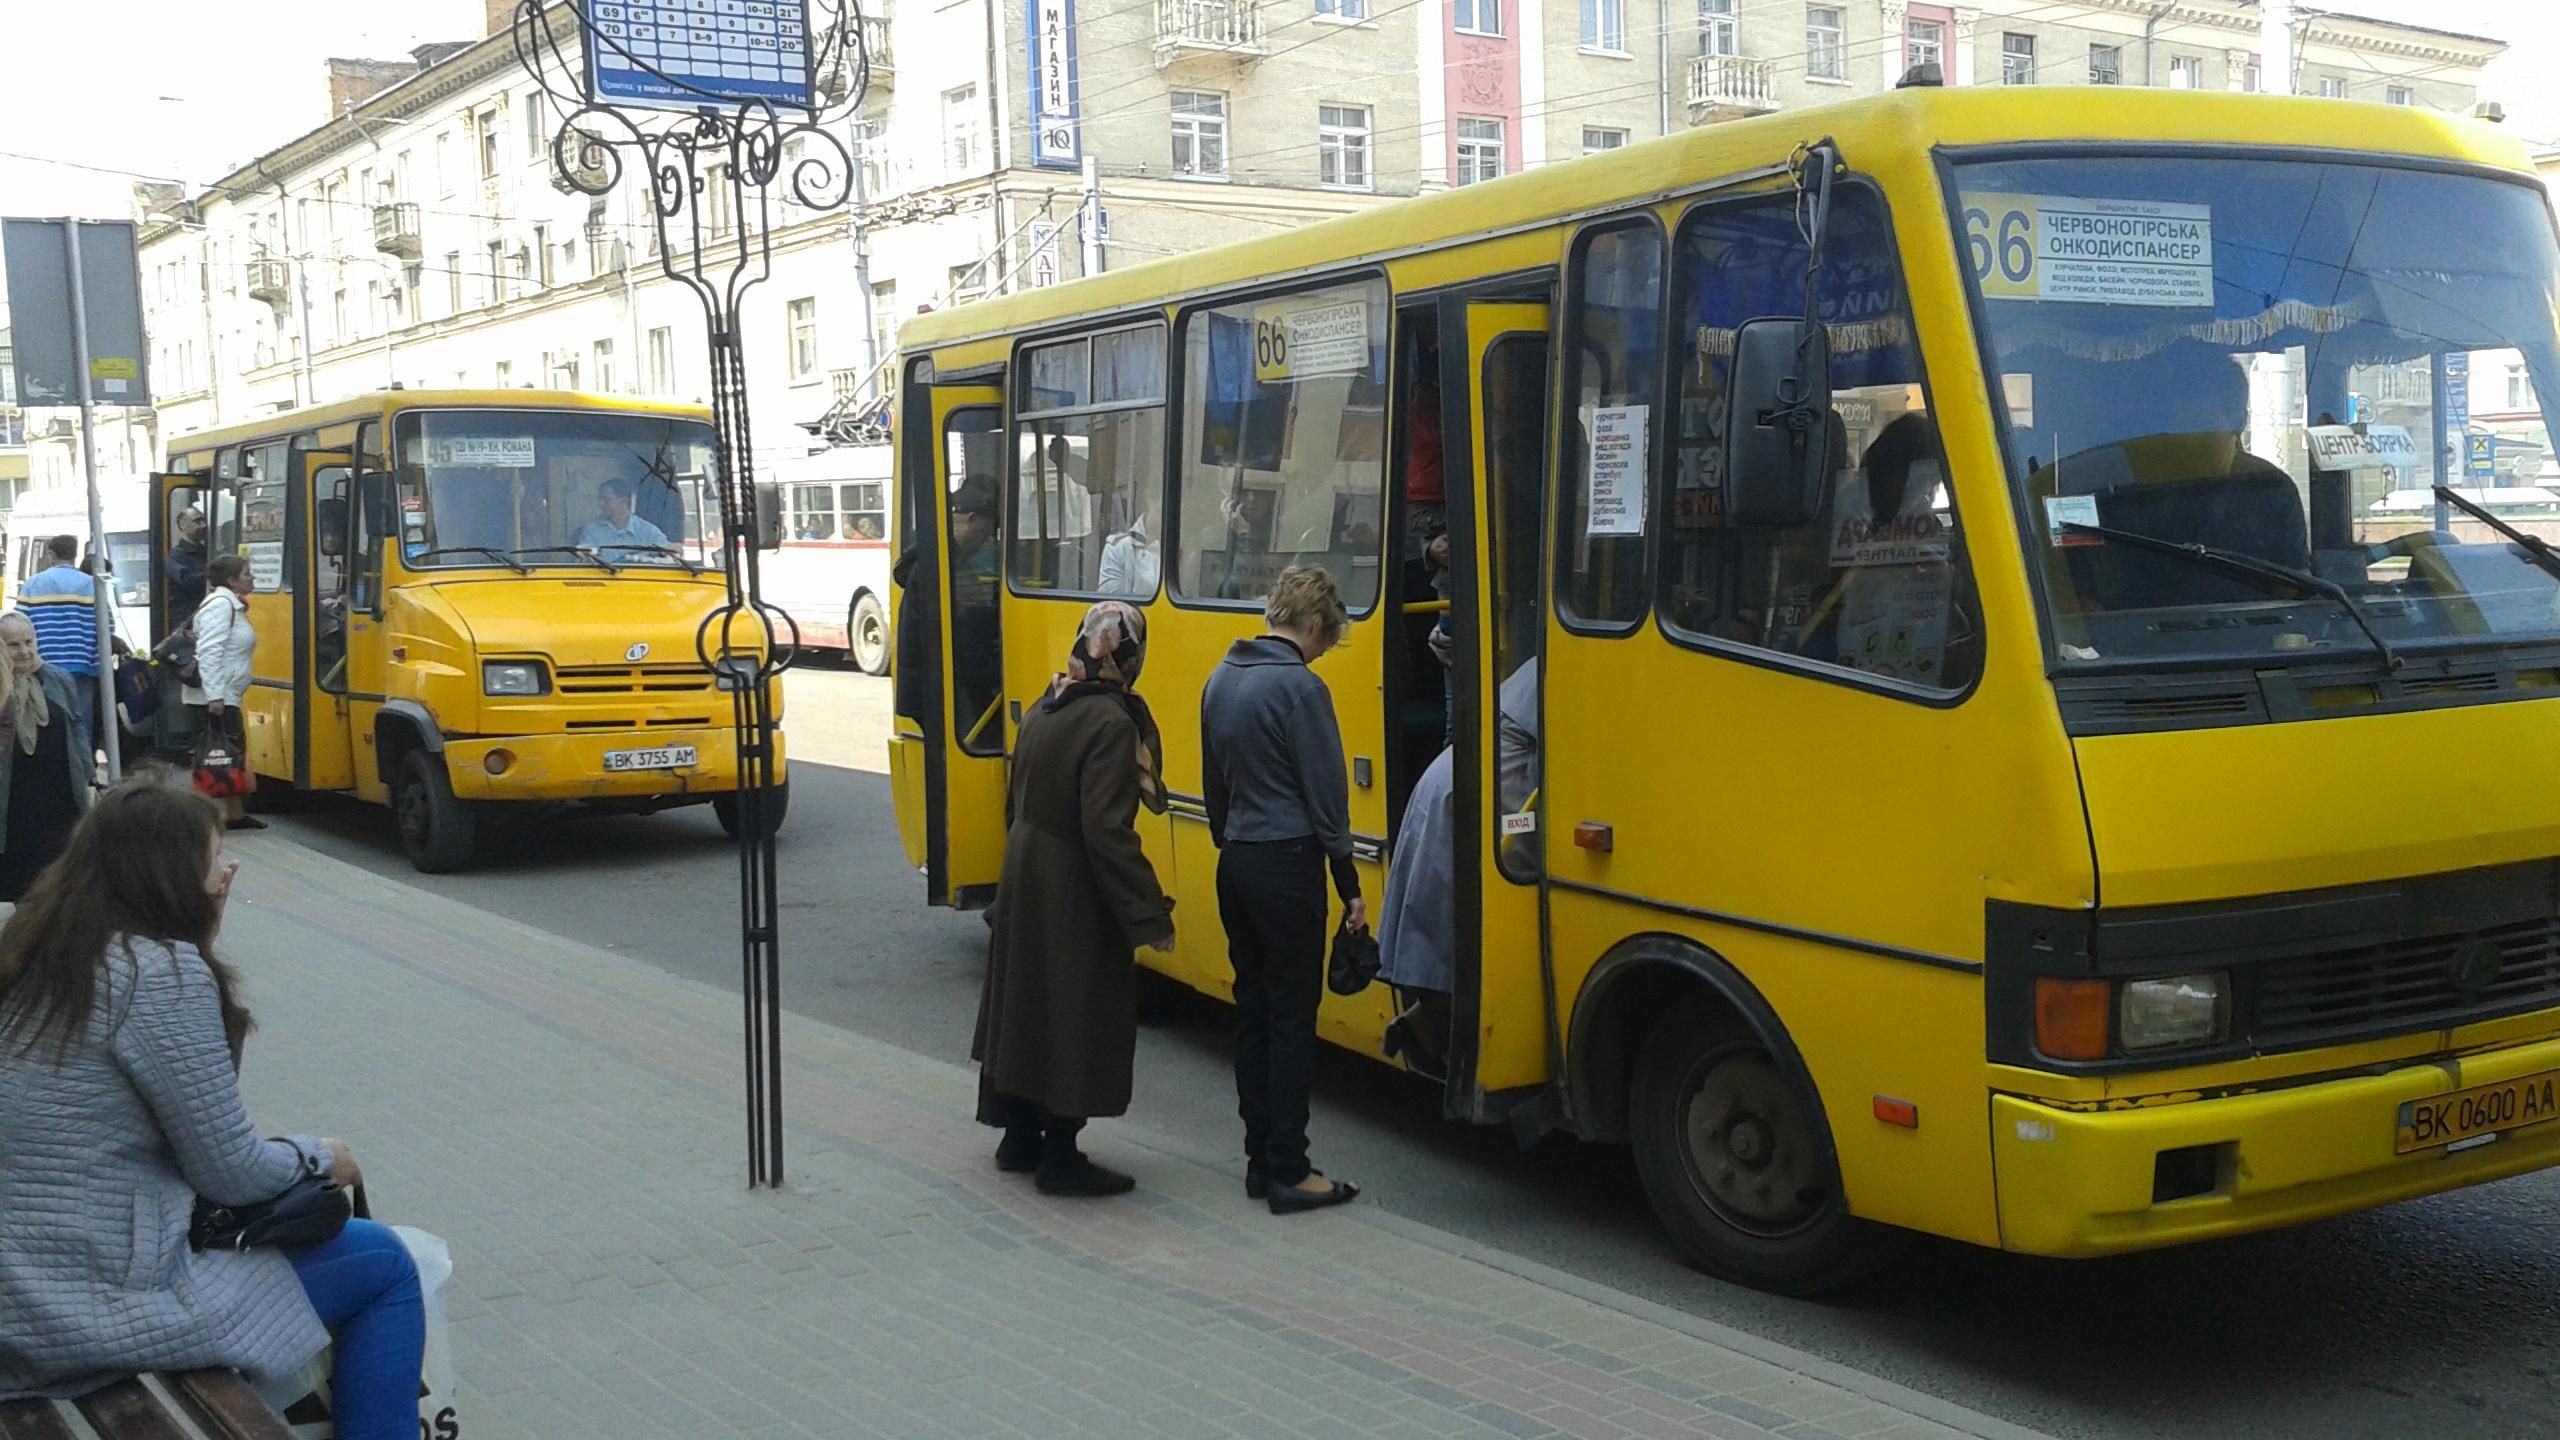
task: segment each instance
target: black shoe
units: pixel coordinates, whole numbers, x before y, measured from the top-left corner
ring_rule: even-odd
[[[1265,1201],[1274,1215],[1291,1214],[1345,1204],[1358,1196],[1361,1187],[1349,1181],[1335,1181],[1326,1192],[1310,1192],[1293,1185],[1277,1185],[1270,1188]],[[1309,1171],[1310,1178],[1321,1177],[1321,1171]]]
[[[1008,1173],[1024,1173],[1036,1170],[1041,1163],[1043,1144],[1040,1132],[1035,1129],[1021,1133],[1008,1131],[996,1150],[996,1162],[999,1170]]]
[[[233,831],[242,831],[263,830],[269,828],[266,822],[253,816],[244,816],[227,822],[226,829]]]
[[[1266,1198],[1269,1187],[1267,1170],[1260,1161],[1248,1162],[1244,1182],[1244,1192],[1248,1199],[1259,1200]]]
[[[1035,1178],[1035,1186],[1041,1194],[1064,1197],[1105,1197],[1126,1193],[1135,1187],[1134,1177],[1096,1164],[1080,1156],[1074,1164],[1065,1166],[1042,1165]]]

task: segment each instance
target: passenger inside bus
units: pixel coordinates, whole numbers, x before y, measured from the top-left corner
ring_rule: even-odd
[[[1097,589],[1104,595],[1142,598],[1155,595],[1161,572],[1161,554],[1150,530],[1144,493],[1133,488],[1133,496],[1125,502],[1131,510],[1127,525],[1107,538],[1100,555]]]
[[[972,473],[950,498],[951,616],[956,714],[964,737],[976,734],[1000,696],[1001,682],[998,619],[998,603],[1002,572],[996,509],[998,493],[991,477]]]

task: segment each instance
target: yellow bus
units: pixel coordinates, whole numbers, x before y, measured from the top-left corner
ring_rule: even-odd
[[[739,821],[733,703],[697,648],[707,620],[725,604],[713,435],[707,410],[564,393],[389,390],[174,441],[153,509],[153,634],[186,623],[201,592],[201,565],[170,564],[189,510],[207,521],[206,550],[244,555],[256,587],[247,605],[256,633],[252,688],[243,707],[249,763],[264,784],[347,794],[392,808],[407,856],[424,872],[456,871],[474,862],[483,825],[509,805],[650,811],[709,802],[733,834]],[[759,527],[771,533],[779,509],[760,497]],[[788,789],[767,804],[768,825],[780,826]]]
[[[1798,1292],[1845,1283],[1898,1227],[2041,1256],[2094,1256],[2283,1226],[2560,1162],[2560,561],[2444,500],[2450,380],[2467,364],[2516,363],[2560,397],[2553,220],[2521,147],[2487,127],[2407,108],[2146,90],[1916,89],[1685,134],[1272,237],[913,319],[902,333],[898,518],[914,559],[899,598],[894,780],[902,833],[935,905],[982,904],[1000,869],[1006,739],[1060,662],[1113,543],[1158,557],[1123,583],[1152,618],[1145,690],[1164,719],[1168,787],[1199,796],[1198,692],[1282,565],[1328,566],[1353,606],[1349,643],[1319,663],[1342,718],[1369,896],[1384,856],[1448,871],[1458,914],[1444,1106],[1452,1116],[1628,1143],[1661,1221],[1692,1263],[1753,1284]],[[1189,797],[1139,825],[1178,907],[1179,948],[1141,961],[1213,996],[1229,987],[1203,809]],[[1453,849],[1413,855],[1404,800],[1443,745],[1441,674],[1424,641],[1438,599],[1410,559],[1436,480],[1452,545]],[[1383,986],[1323,1003],[1324,1037],[1379,1058],[1396,1000]],[[2370,544],[2356,526],[2387,495],[2428,490],[2433,527]]]

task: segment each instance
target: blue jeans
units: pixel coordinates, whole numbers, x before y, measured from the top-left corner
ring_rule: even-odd
[[[318,1246],[286,1251],[312,1306],[334,1337],[331,1409],[338,1440],[411,1440],[417,1433],[425,1325],[422,1294],[416,1264],[402,1241],[387,1227],[369,1220],[351,1219],[337,1238]]]

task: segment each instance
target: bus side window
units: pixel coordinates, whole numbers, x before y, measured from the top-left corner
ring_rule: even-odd
[[[378,615],[381,610],[382,567],[381,538],[390,528],[392,499],[390,477],[383,448],[380,422],[367,422],[359,432],[350,550],[352,557],[350,603],[355,609]]]

